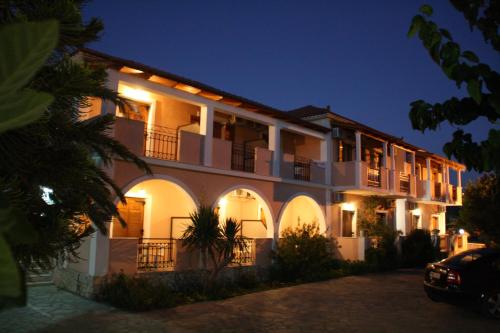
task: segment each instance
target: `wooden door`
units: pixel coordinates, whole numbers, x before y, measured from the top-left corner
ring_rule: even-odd
[[[134,237],[141,238],[143,234],[144,205],[145,203],[144,199],[134,198],[130,198],[126,197],[127,203],[126,205],[119,203],[117,207],[121,217],[126,221],[127,225],[126,227],[122,227],[119,221],[114,221],[113,226],[113,237]]]
[[[354,215],[354,211],[349,211],[343,210],[342,213],[342,237],[353,237],[352,223]]]

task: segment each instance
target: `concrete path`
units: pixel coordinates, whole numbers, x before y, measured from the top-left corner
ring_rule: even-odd
[[[27,308],[9,310],[0,314],[0,332],[209,332],[455,332],[500,332],[500,322],[486,319],[471,311],[445,304],[430,302],[423,292],[421,271],[399,271],[394,273],[357,276],[250,294],[221,301],[198,303],[175,308],[134,314],[121,311],[89,301],[51,287],[37,287],[30,290],[30,302]]]

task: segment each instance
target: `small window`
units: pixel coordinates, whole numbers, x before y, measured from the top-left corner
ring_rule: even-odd
[[[354,234],[352,228],[354,213],[355,212],[351,211],[342,210],[342,237],[353,237]]]

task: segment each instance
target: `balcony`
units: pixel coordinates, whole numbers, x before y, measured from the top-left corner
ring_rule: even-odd
[[[150,128],[146,128],[144,134],[144,156],[157,159],[168,160],[178,160],[178,138],[177,131],[166,127],[156,126],[151,126]]]
[[[376,187],[380,188],[381,186],[381,173],[380,169],[376,168],[372,168],[368,167],[367,170],[367,185],[370,187]]]
[[[311,161],[310,159],[299,156],[295,156],[294,161],[293,169],[294,173],[293,175],[295,180],[310,181],[311,177]]]
[[[400,172],[399,177],[399,192],[406,193],[410,193],[410,175]]]

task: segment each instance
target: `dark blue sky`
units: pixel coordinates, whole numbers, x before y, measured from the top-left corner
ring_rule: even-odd
[[[442,153],[442,146],[451,136],[453,128],[447,125],[437,132],[420,133],[412,129],[408,118],[409,104],[416,99],[424,99],[430,102],[443,101],[451,96],[462,94],[431,60],[418,39],[408,39],[406,35],[410,22],[424,0],[374,1],[271,1],[152,1],[93,1],[84,12],[86,19],[96,15],[104,20],[105,31],[100,41],[92,44],[91,48],[121,57],[131,59],[193,79],[283,110],[288,110],[309,104],[320,106],[330,105],[334,111],[393,135],[403,137],[409,142],[437,153]],[[434,7],[434,19],[440,26],[448,29],[462,46],[476,52],[482,60],[499,69],[500,60],[477,32],[471,33],[462,16],[446,1],[426,1]],[[489,127],[484,121],[468,127],[477,138],[484,138]]]

